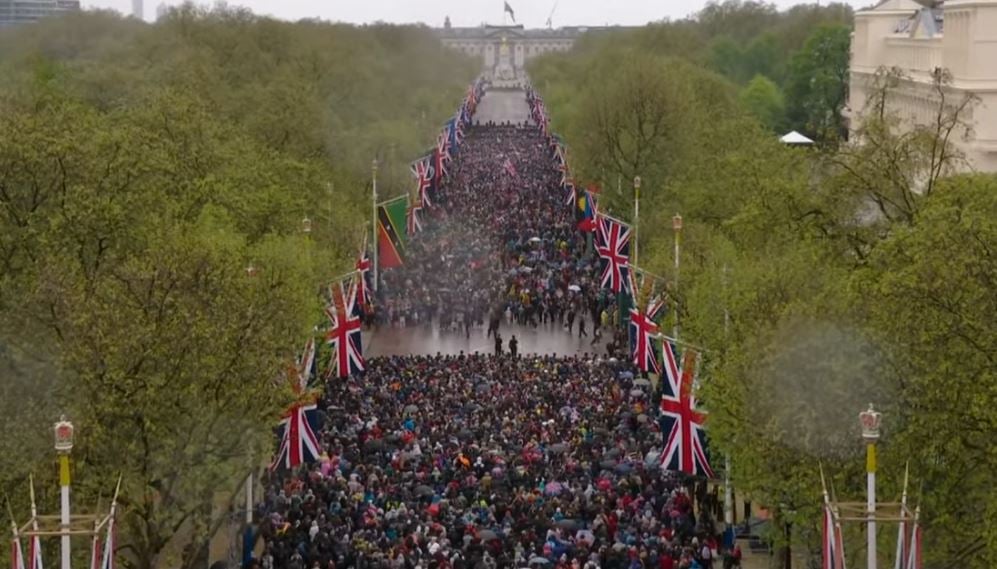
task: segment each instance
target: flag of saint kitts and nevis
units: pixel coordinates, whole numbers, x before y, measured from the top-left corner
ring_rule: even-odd
[[[378,260],[380,268],[387,269],[398,267],[404,264],[406,240],[406,216],[408,208],[408,197],[404,195],[397,198],[380,203],[377,208],[378,221],[378,250],[379,256]]]

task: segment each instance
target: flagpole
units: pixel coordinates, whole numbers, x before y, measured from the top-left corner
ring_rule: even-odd
[[[379,244],[378,225],[377,206],[378,202],[377,181],[378,162],[375,157],[372,162],[372,177],[373,199],[372,204],[373,254],[373,273],[374,279],[373,288],[375,292],[379,289]]]
[[[639,192],[641,184],[641,177],[636,175],[633,182],[634,186],[634,203],[633,252],[633,265],[638,265],[638,257],[639,247],[638,243],[639,231]]]
[[[726,525],[727,537],[729,541],[728,547],[733,548],[735,541],[733,492],[730,475],[731,467],[731,461],[730,454],[729,452],[725,454],[724,499],[724,520]],[[725,263],[722,269],[722,283],[724,302],[724,350],[726,354],[726,346],[729,330],[730,317],[728,305],[728,296],[727,292],[728,276],[728,267]]]
[[[898,539],[895,564],[895,569],[904,569],[904,559],[906,551],[905,543],[906,541],[906,520],[908,491],[909,469],[909,461],[905,468],[904,482],[903,486],[900,513],[901,520],[899,524],[898,533]]]
[[[681,232],[683,225],[681,215],[677,214],[673,217],[674,245],[674,272],[675,314],[673,336],[678,340],[680,328],[679,320],[680,304],[678,295],[679,285],[680,257],[680,250]]]

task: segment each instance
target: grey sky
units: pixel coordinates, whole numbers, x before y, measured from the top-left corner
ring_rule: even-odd
[[[486,21],[490,23],[503,23],[502,0],[230,0],[228,4],[245,6],[257,13],[271,15],[285,19],[317,18],[358,23],[381,21],[396,23],[422,22],[435,26],[442,25],[445,16],[449,16],[455,26],[474,26]],[[554,25],[600,25],[604,24],[639,25],[666,17],[676,19],[697,11],[706,4],[706,0],[559,0],[553,19]],[[518,22],[530,27],[543,27],[556,0],[509,0]],[[131,9],[131,0],[82,0],[86,8],[109,8],[128,14]],[[162,2],[168,5],[178,5],[182,0],[145,0],[145,19],[154,20],[157,5]],[[781,9],[801,2],[797,0],[773,0]],[[872,0],[844,0],[857,8],[870,4]],[[204,5],[213,3],[200,0]]]

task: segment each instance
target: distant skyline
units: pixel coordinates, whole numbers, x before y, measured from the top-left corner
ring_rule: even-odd
[[[311,18],[360,24],[380,21],[399,24],[420,22],[435,27],[441,26],[448,15],[454,26],[477,26],[483,23],[502,24],[504,16],[503,0],[234,0],[229,5],[246,7],[256,13],[288,20]],[[708,0],[617,0],[609,2],[605,0],[509,0],[518,22],[529,28],[545,27],[548,16],[556,4],[553,16],[554,27],[578,25],[641,25],[666,18],[681,19],[702,9]],[[131,14],[131,0],[82,0],[83,7],[89,9],[98,8],[115,10],[123,14]],[[160,2],[170,6],[182,4],[182,0],[150,0],[144,3],[145,20],[154,20]],[[796,0],[773,0],[774,4],[783,9],[799,4],[813,3]],[[843,0],[855,8],[871,5],[875,0]],[[215,3],[201,0],[196,4],[211,5]],[[828,0],[821,0],[821,4],[828,5]]]

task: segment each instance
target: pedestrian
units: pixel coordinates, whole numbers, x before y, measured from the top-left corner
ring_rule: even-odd
[[[583,313],[579,317],[579,338],[588,336],[586,329],[585,322],[585,317]]]
[[[503,342],[500,334],[496,333],[494,342],[495,356],[502,356],[502,349]]]
[[[514,334],[509,341],[509,350],[511,355],[513,359],[517,358],[518,352],[518,340]]]

